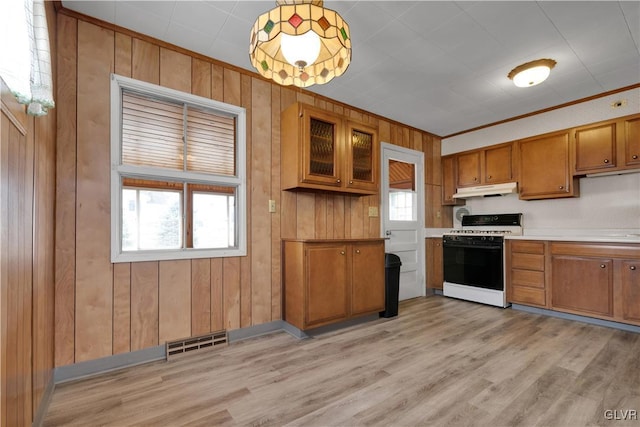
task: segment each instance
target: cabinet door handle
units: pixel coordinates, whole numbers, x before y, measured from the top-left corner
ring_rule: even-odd
[[[353,184],[353,181],[351,180],[350,179],[349,184]]]
[[[632,266],[634,265],[630,266],[630,270],[636,270],[636,266]]]
[[[337,179],[336,182],[337,183],[341,183],[341,179]]]
[[[341,256],[342,255],[345,255],[345,251],[340,251]]]
[[[633,159],[635,160],[638,159],[638,155],[633,155],[632,158]]]
[[[601,264],[600,267],[600,268],[604,269],[606,267],[605,264]]]
[[[604,163],[607,164],[609,163],[609,159],[604,159]]]
[[[473,178],[474,182],[478,180],[477,177],[475,177]]]
[[[491,180],[489,179],[492,179],[492,177],[493,176],[489,175],[488,174],[487,179]]]
[[[564,189],[564,186],[559,186],[559,189],[562,190]]]
[[[360,250],[358,249],[356,249],[356,254],[360,254]]]

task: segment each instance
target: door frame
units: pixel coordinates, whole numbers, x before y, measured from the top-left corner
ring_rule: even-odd
[[[381,210],[380,233],[383,238],[386,237],[385,223],[388,216],[389,207],[388,200],[388,188],[389,184],[387,163],[387,159],[394,159],[417,164],[416,173],[417,215],[417,225],[418,229],[417,236],[418,241],[417,248],[417,279],[422,284],[420,295],[426,297],[426,292],[425,229],[425,171],[424,152],[403,147],[385,142],[381,142],[380,168],[381,180]]]

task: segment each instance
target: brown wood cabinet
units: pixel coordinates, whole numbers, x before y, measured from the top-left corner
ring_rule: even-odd
[[[552,255],[552,308],[559,309],[590,315],[597,315],[607,317],[613,317],[613,260],[609,258],[598,258],[569,255]]]
[[[377,129],[365,124],[352,121],[334,113],[301,103],[295,103],[284,111],[281,118],[281,187],[286,190],[298,189],[319,190],[358,194],[377,194],[379,190],[379,145]]]
[[[512,156],[512,143],[494,145],[484,149],[461,153],[456,156],[457,160],[457,183],[458,187],[495,184],[514,181],[514,172]]]
[[[574,175],[581,175],[608,172],[614,172],[640,168],[640,115],[633,115],[580,127],[574,129],[573,147],[572,152],[575,158]]]
[[[520,175],[519,179],[520,189],[520,199],[528,200],[567,197],[573,197],[579,195],[578,183],[577,179],[572,177],[570,166],[570,158],[569,131],[561,132],[527,139],[519,141],[519,165]]]
[[[640,245],[608,243],[550,242],[551,294],[550,309],[627,323],[640,324],[640,280],[638,272],[640,265]]]
[[[547,244],[543,241],[507,240],[506,245],[506,268],[507,298],[508,302],[543,307],[547,307],[547,294],[545,272],[545,257]]]
[[[578,175],[596,172],[600,172],[616,168],[616,122],[609,122],[607,123],[578,128],[574,132],[575,174]]]
[[[622,260],[621,263],[622,287],[622,319],[628,322],[632,322],[640,324],[640,259],[633,259],[631,260]]]
[[[625,166],[636,168],[640,167],[640,116],[635,116],[624,121],[625,133]]]
[[[456,156],[457,166],[457,187],[463,187],[480,185],[481,182],[480,151],[473,151],[471,152],[461,153]]]
[[[426,283],[427,289],[443,289],[443,283],[444,279],[443,270],[443,253],[442,238],[426,238]]]
[[[442,205],[464,205],[465,203],[464,199],[454,199],[453,196],[456,192],[457,173],[456,170],[457,162],[455,154],[441,157],[442,183]]]
[[[384,310],[385,305],[384,282],[385,278],[384,239],[363,239],[361,240],[283,240],[283,249],[284,320],[301,330],[313,328],[337,322],[362,315],[374,313]]]

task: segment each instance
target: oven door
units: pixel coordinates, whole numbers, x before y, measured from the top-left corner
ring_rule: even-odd
[[[449,241],[446,235],[443,240],[443,265],[445,282],[495,290],[504,291],[503,262],[503,247],[502,238],[491,243],[479,242],[472,243],[455,241]]]

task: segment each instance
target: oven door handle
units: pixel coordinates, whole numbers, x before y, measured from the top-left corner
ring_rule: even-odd
[[[494,246],[472,245],[455,245],[445,244],[444,243],[443,248],[466,248],[473,249],[477,248],[477,249],[498,250],[502,250],[502,245],[498,246]]]

